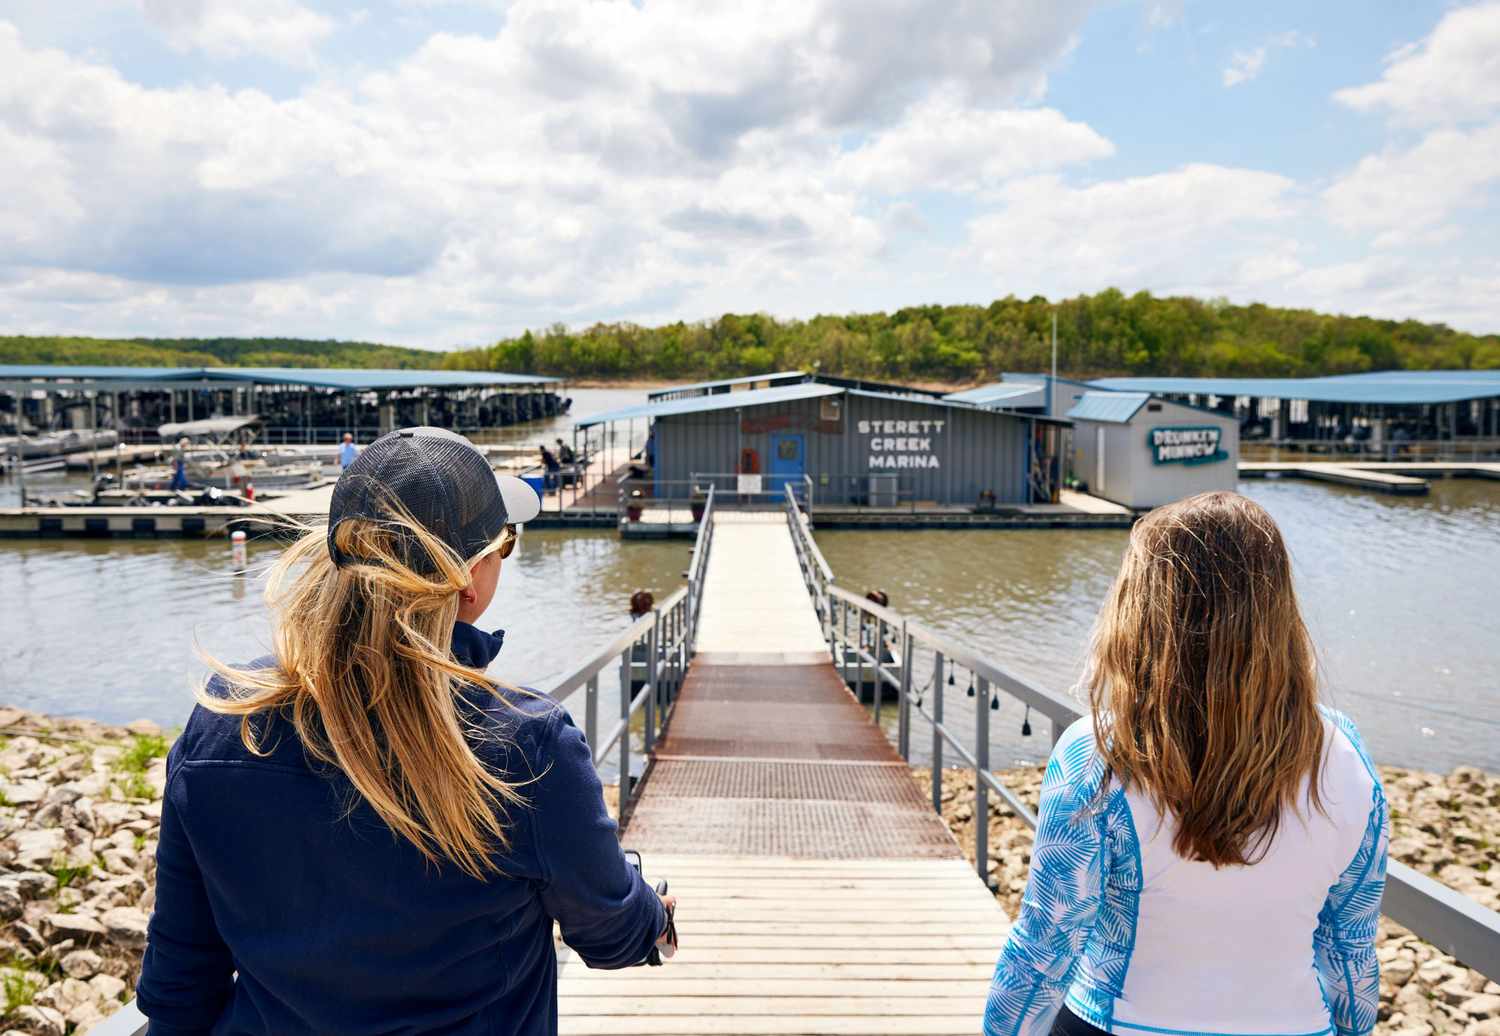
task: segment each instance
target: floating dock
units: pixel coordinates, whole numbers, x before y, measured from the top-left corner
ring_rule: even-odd
[[[1321,462],[1309,461],[1287,462],[1242,462],[1238,466],[1240,478],[1288,477],[1321,481],[1386,493],[1405,495],[1420,495],[1429,492],[1429,479],[1450,477],[1500,479],[1500,462],[1455,461],[1393,462]]]
[[[560,957],[560,1033],[581,1036],[808,1034],[972,1034],[980,1026],[995,961],[1010,923],[879,728],[844,685],[829,656],[800,571],[785,513],[716,512],[695,657],[621,840],[624,847],[641,852],[648,879],[666,878],[679,900],[680,952],[658,972],[590,971],[564,948]]]

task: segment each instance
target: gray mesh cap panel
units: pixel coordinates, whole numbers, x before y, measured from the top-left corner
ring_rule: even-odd
[[[331,499],[327,543],[333,561],[338,566],[359,561],[340,552],[334,544],[334,531],[342,521],[352,518],[387,520],[395,505],[406,510],[417,522],[452,549],[461,560],[472,557],[498,537],[509,519],[495,476],[484,456],[464,437],[444,429],[418,426],[389,433],[365,448],[340,476]],[[436,563],[413,542],[408,545],[407,562],[424,573],[435,570]]]

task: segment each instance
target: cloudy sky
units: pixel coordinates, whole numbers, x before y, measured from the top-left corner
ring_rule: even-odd
[[[448,0],[0,0],[0,332],[159,335],[266,334],[358,338],[440,347],[477,343],[558,321],[703,319],[731,309],[795,316],[1122,287],[1443,321],[1467,330],[1500,331],[1500,0],[1268,0],[1255,4],[1178,0]]]

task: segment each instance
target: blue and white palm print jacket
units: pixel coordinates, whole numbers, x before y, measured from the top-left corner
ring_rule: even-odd
[[[1379,970],[1374,947],[1387,860],[1388,812],[1383,789],[1352,722],[1337,712],[1324,710],[1326,752],[1319,809],[1288,811],[1266,856],[1252,865],[1217,868],[1181,858],[1172,848],[1174,824],[1142,795],[1109,782],[1088,717],[1067,728],[1049,759],[1041,795],[1038,828],[1023,905],[997,964],[985,1016],[985,1036],[1032,1036],[1048,1032],[1061,1006],[1099,1029],[1128,1036],[1365,1036],[1377,1021]]]

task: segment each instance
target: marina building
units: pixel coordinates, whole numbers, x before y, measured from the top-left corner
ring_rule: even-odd
[[[724,382],[692,386],[698,394],[654,399],[645,404],[591,416],[578,424],[583,429],[638,422],[650,429],[645,449],[652,495],[662,500],[703,494],[709,485],[745,493],[781,495],[786,484],[809,488],[820,505],[903,507],[918,505],[980,507],[1004,504],[1056,503],[1064,422],[1041,415],[994,411],[944,399],[936,393],[890,386],[885,391],[860,386],[868,383],[803,375],[801,381],[739,390]]]
[[[1238,476],[1238,425],[1234,418],[1155,397],[1145,392],[1084,391],[1066,415],[1073,423],[1071,469],[1092,494],[1137,511],[1158,506],[1202,492],[1234,489]]]

